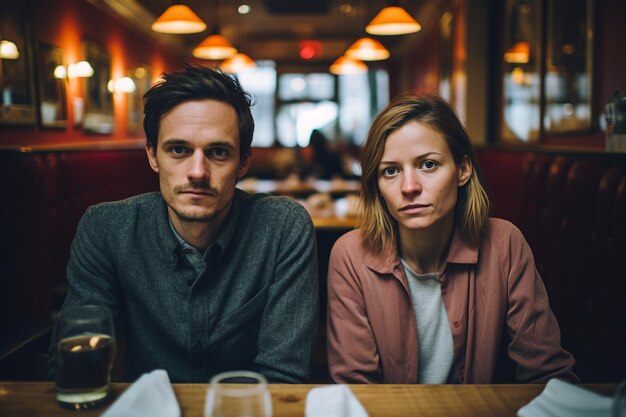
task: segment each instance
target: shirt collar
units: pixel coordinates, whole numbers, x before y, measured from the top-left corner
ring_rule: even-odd
[[[238,189],[235,189],[233,200],[227,216],[223,224],[215,242],[205,253],[205,258],[208,253],[215,251],[216,255],[218,256],[225,251],[231,243],[238,223],[241,211],[241,201],[246,193]]]
[[[227,216],[223,224],[215,242],[205,251],[204,256],[213,256],[221,254],[231,243],[237,226],[241,210],[241,202],[245,197],[246,193],[236,188],[234,197]],[[161,200],[160,211],[157,216],[157,222],[158,232],[165,250],[173,256],[174,265],[178,262],[178,249],[184,241],[174,230],[170,220],[166,202],[161,195]]]

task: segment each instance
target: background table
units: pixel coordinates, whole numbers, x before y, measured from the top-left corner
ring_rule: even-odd
[[[541,393],[544,385],[534,384],[532,385],[349,385],[352,390],[364,406],[371,417],[404,416],[435,417],[514,417],[519,408]],[[55,401],[54,384],[46,382],[0,382],[0,417],[11,417],[100,416],[107,406],[98,409],[79,413],[60,408]],[[297,385],[275,384],[270,386],[275,417],[303,417],[306,395],[315,385]],[[174,384],[174,389],[180,405],[183,417],[202,417],[205,399],[208,384]],[[584,386],[594,391],[610,395],[614,388],[614,384],[592,384]],[[112,401],[127,388],[128,384],[112,384]]]

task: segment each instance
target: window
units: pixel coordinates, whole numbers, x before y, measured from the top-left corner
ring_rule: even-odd
[[[255,129],[252,146],[261,147],[268,147],[274,145],[275,132],[274,127],[276,79],[276,71],[274,61],[257,61],[257,65],[254,69],[240,73],[238,77],[242,85],[247,91],[253,95],[254,104],[251,109],[252,115],[255,121]]]
[[[307,147],[313,129],[317,129],[336,142],[348,142],[359,146],[364,139],[372,119],[389,101],[389,81],[386,71],[376,70],[360,75],[341,76],[337,77],[329,73],[291,73],[277,74],[275,64],[270,61],[258,61],[255,69],[238,74],[243,87],[252,94],[256,104],[251,108],[256,126],[252,146],[265,147],[276,145],[291,147]]]

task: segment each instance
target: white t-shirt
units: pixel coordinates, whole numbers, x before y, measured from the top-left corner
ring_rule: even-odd
[[[441,291],[441,284],[438,273],[418,274],[411,270],[405,260],[401,259],[407,278],[415,317],[417,325],[418,343],[418,382],[428,384],[441,384],[455,381],[453,369],[454,354],[452,337],[446,309]]]

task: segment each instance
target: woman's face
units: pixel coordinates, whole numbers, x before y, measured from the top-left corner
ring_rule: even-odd
[[[425,124],[411,120],[388,136],[382,158],[378,168],[378,186],[390,213],[397,222],[400,229],[421,230],[452,224],[457,196],[458,187],[465,185],[472,173],[471,163],[467,155],[458,166],[454,162],[452,154],[441,134],[431,129]]]

